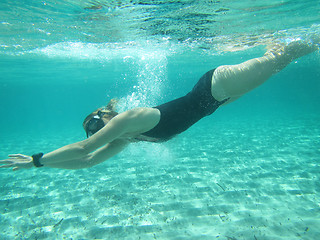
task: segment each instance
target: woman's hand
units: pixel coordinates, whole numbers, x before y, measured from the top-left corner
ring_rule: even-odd
[[[10,168],[12,167],[14,171],[22,169],[28,169],[34,167],[33,162],[33,160],[31,156],[29,156],[21,154],[11,154],[13,155],[9,155],[9,158],[4,160],[0,160],[0,164],[2,164],[2,166],[0,166],[0,168]]]

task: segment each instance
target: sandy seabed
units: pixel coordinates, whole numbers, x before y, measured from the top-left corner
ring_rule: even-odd
[[[0,239],[224,239],[228,240],[247,239],[260,240],[265,239],[317,239],[320,235],[320,132],[319,119],[305,119],[287,122],[256,122],[249,125],[243,122],[212,126],[208,128],[200,128],[196,126],[175,139],[163,144],[138,143],[129,147],[127,151],[102,164],[92,168],[74,171],[54,169],[40,169],[26,170],[13,173],[9,170],[0,170],[0,190]],[[11,153],[18,147],[21,152],[33,149],[51,149],[78,139],[61,136],[52,143],[52,138],[43,136],[43,140],[33,145],[31,139],[25,143],[15,144],[16,139],[13,135],[0,144],[3,153]]]

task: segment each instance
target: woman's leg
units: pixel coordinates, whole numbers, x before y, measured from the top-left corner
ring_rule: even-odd
[[[227,98],[231,101],[238,98],[248,92],[262,84],[270,77],[284,68],[293,60],[315,51],[319,49],[317,45],[304,42],[299,40],[300,41],[295,41],[286,46],[276,46],[265,53],[263,57],[252,59],[237,65],[226,65],[218,67],[213,73],[211,90],[213,96],[216,100],[221,101]]]

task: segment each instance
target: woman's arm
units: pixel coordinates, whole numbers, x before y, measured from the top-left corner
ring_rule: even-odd
[[[87,155],[103,146],[104,145],[110,143],[126,134],[131,134],[135,133],[137,134],[145,132],[153,128],[160,120],[160,114],[157,109],[147,108],[139,108],[130,110],[120,114],[110,120],[108,124],[95,134],[89,138],[80,142],[75,143],[68,145],[49,153],[44,155],[41,159],[41,163],[45,166],[49,163],[52,164],[61,162],[68,161],[75,159],[81,159],[87,157]]]
[[[46,164],[46,167],[54,168],[71,169],[77,169],[88,168],[101,163],[112,157],[122,151],[129,143],[128,141],[124,140],[114,140],[114,141],[104,146],[92,153],[87,155],[84,157],[80,159],[73,159],[73,160],[56,163],[50,163]]]
[[[96,162],[96,164],[105,160],[101,158],[107,152],[107,148],[110,152],[110,156],[114,155],[121,150],[119,145],[118,151],[112,142],[127,137],[134,136],[152,129],[160,120],[160,115],[159,110],[151,108],[139,108],[130,110],[120,114],[113,118],[110,122],[94,135],[87,139],[76,143],[70,144],[46,154],[40,159],[40,164],[46,166],[52,166],[55,164],[62,164],[63,162],[88,161],[90,160],[92,156],[96,156],[91,163]],[[18,154],[10,155],[10,159],[0,161],[0,164],[4,164],[0,168],[13,168],[14,171],[23,168],[29,168],[33,167],[32,158],[29,156]],[[105,145],[107,145],[103,148],[100,148]]]

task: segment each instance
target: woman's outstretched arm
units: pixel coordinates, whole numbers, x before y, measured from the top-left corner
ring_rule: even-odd
[[[45,165],[48,163],[55,163],[78,159],[86,157],[89,154],[98,149],[106,144],[110,143],[115,140],[125,136],[125,135],[145,132],[151,129],[158,123],[160,119],[160,115],[158,110],[149,108],[139,108],[130,110],[120,114],[110,120],[110,122],[99,131],[95,134],[89,138],[80,142],[74,143],[63,147],[47,154],[45,154],[41,160],[41,164]]]
[[[129,143],[128,141],[124,140],[114,140],[113,142],[109,143],[108,144],[93,152],[80,159],[73,159],[73,160],[56,163],[48,163],[47,162],[46,167],[52,168],[73,169],[77,169],[88,168],[101,163],[107,160],[120,152],[125,149],[125,148]]]
[[[91,162],[102,162],[101,158],[104,154],[108,154],[105,151],[109,150],[112,156],[117,153],[116,149],[121,152],[120,146],[116,148],[113,142],[117,140],[122,140],[139,134],[149,130],[156,126],[160,119],[160,114],[157,109],[149,108],[138,108],[136,109],[130,110],[120,114],[113,118],[108,124],[95,134],[86,140],[67,145],[44,155],[40,160],[40,164],[44,166],[54,166],[52,165],[61,166],[61,163],[66,162],[71,162],[75,163],[77,161],[81,162],[82,167],[84,162],[90,162],[91,157],[96,156]],[[0,168],[8,168],[12,167],[15,171],[22,168],[29,168],[33,167],[32,157],[19,154],[10,155],[10,159],[0,161],[0,164],[4,164]],[[113,155],[112,152],[116,152]]]

